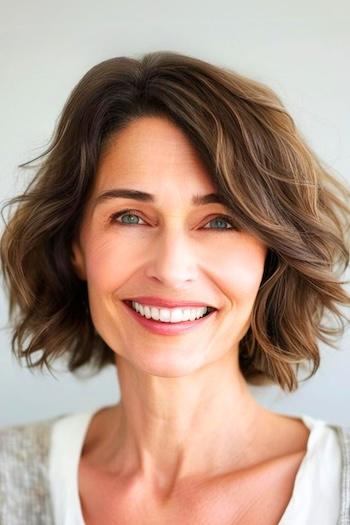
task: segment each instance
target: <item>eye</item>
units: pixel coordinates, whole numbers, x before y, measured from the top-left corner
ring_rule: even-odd
[[[116,213],[112,214],[109,219],[110,224],[117,223],[128,226],[141,225],[137,222],[137,218],[143,220],[137,212],[137,210],[130,209],[126,209]],[[236,228],[233,222],[233,218],[225,215],[218,215],[210,220],[206,225],[218,220],[221,224],[225,224],[225,223],[229,225],[229,227],[224,227],[214,228],[214,229],[225,230],[235,230]],[[116,220],[124,217],[133,217],[134,219],[123,221]],[[205,227],[202,229],[213,229]]]
[[[123,216],[130,217],[136,217],[140,219],[141,217],[137,214],[136,210],[128,209],[127,210],[123,210],[114,214],[112,214],[109,220],[110,224],[111,223],[119,222],[119,224],[130,225],[138,225],[138,223],[134,221],[129,221],[123,222],[117,221],[118,218]]]
[[[233,222],[233,220],[231,217],[223,215],[218,215],[218,216],[210,220],[207,224],[209,224],[215,221],[220,221],[218,222],[224,223],[226,222],[231,227],[227,228],[213,228],[215,229],[228,230],[235,229]],[[207,229],[209,228],[205,228],[203,229]]]

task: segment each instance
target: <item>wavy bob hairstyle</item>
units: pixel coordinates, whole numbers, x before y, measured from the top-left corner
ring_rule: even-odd
[[[115,365],[115,354],[95,330],[89,312],[86,281],[79,279],[72,265],[72,241],[78,235],[85,204],[89,198],[102,148],[111,136],[140,116],[163,116],[171,119],[185,134],[204,162],[211,180],[232,211],[239,226],[262,240],[268,247],[264,272],[251,317],[251,325],[239,345],[239,366],[246,380],[255,385],[278,383],[283,390],[297,390],[299,364],[312,363],[310,378],[320,365],[319,339],[335,348],[332,338],[343,335],[347,318],[338,305],[350,306],[350,297],[339,278],[349,265],[349,245],[350,189],[324,166],[302,137],[280,99],[270,88],[229,69],[218,67],[196,58],[166,51],[145,54],[140,59],[121,57],[106,60],[92,67],[75,86],[64,107],[48,147],[43,154],[19,166],[26,167],[40,159],[35,176],[24,193],[6,202],[5,206],[19,204],[6,224],[1,240],[1,264],[9,301],[9,317],[12,322],[12,351],[18,359],[24,357],[29,368],[46,366],[51,372],[51,362],[61,356],[66,357],[69,371],[74,372],[87,364],[96,373],[109,363]],[[339,326],[321,324],[329,314],[334,316]],[[35,362],[32,358],[36,352],[41,353]]]

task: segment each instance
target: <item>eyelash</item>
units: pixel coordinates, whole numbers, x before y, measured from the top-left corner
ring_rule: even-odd
[[[112,214],[109,219],[109,223],[116,223],[118,218],[124,215],[134,215],[142,219],[143,220],[138,213],[137,210],[130,209],[126,209],[119,212]],[[216,219],[222,219],[229,223],[230,224],[232,228],[213,228],[216,229],[224,231],[233,230],[235,230],[236,229],[233,223],[233,219],[231,217],[224,215],[217,215],[210,220],[209,223]],[[138,224],[134,224],[130,223],[131,224],[123,223],[119,222],[118,224],[120,224],[124,226],[138,226]],[[207,229],[213,229],[211,228],[204,228]]]

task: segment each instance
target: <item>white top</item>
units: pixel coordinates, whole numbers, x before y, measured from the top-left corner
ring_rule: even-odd
[[[278,525],[335,525],[339,514],[341,490],[341,452],[336,432],[323,420],[313,418],[301,413],[300,418],[311,431],[308,439],[307,450],[297,473],[291,499]],[[96,410],[91,411],[65,415],[54,423],[52,431],[49,462],[50,482],[50,489],[52,497],[55,521],[55,525],[85,525],[80,502],[78,483],[78,468],[82,448],[89,423]]]

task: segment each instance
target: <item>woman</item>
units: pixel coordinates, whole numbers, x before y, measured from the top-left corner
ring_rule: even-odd
[[[81,79],[64,107],[55,135],[32,184],[24,194],[11,201],[20,203],[3,232],[0,255],[10,298],[10,316],[17,306],[20,316],[15,320],[12,348],[17,358],[24,357],[29,367],[48,367],[55,358],[65,357],[71,373],[88,366],[97,371],[110,364],[115,365],[121,393],[120,403],[85,413],[62,415],[46,421],[1,429],[2,478],[2,516],[4,523],[25,523],[92,524],[321,524],[349,523],[350,504],[347,429],[304,415],[293,417],[265,410],[252,396],[247,385],[274,383],[291,392],[297,388],[299,366],[312,362],[312,377],[319,365],[318,340],[331,344],[330,337],[343,332],[321,323],[326,312],[345,319],[336,304],[350,304],[334,265],[349,266],[349,248],[346,232],[349,216],[349,189],[329,174],[296,130],[294,122],[277,96],[266,86],[204,61],[170,52],[156,52],[137,60],[119,56],[96,65]]]

